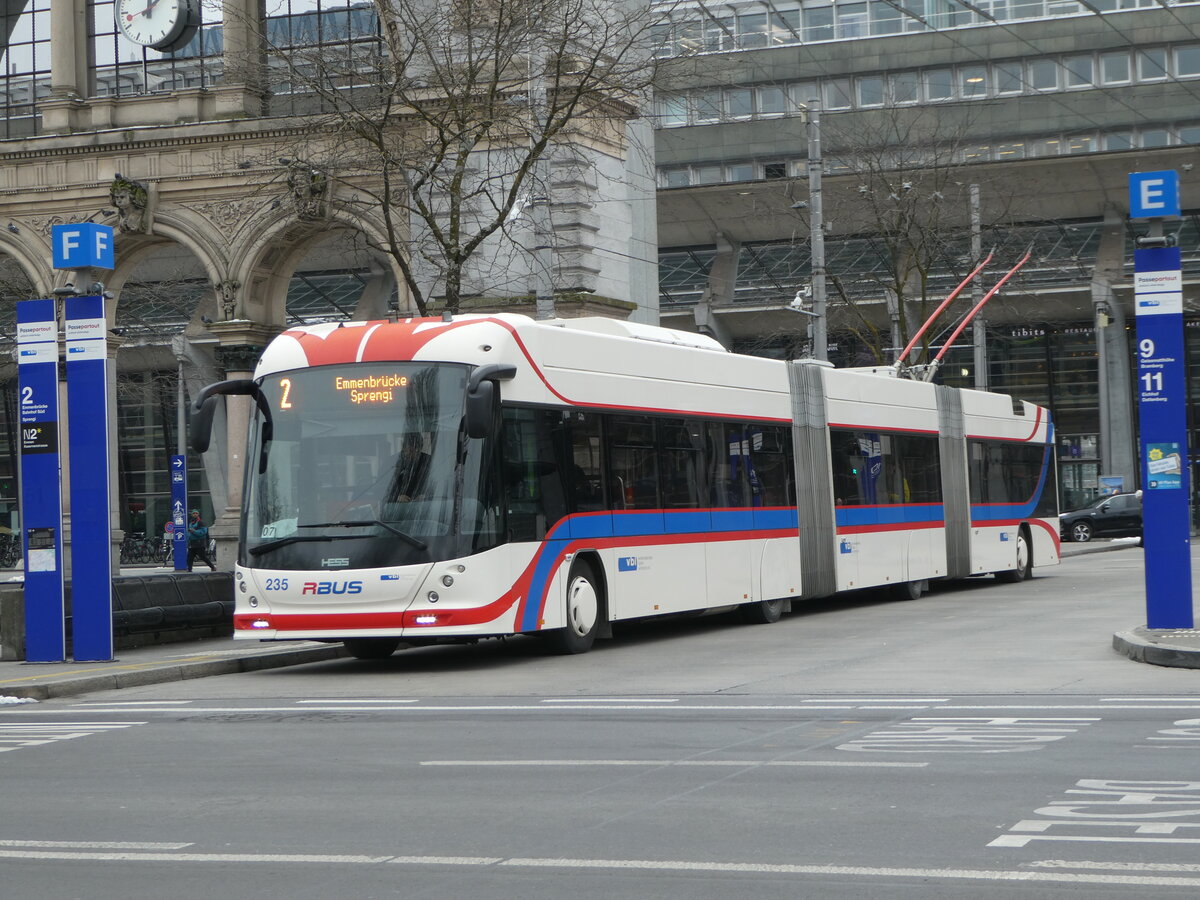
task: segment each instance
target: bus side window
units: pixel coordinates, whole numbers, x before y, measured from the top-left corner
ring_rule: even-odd
[[[985,445],[979,441],[970,441],[969,446],[969,480],[970,502],[977,504],[985,503],[989,500],[987,490],[988,481],[987,476],[987,458]]]
[[[617,415],[610,418],[608,431],[611,477],[610,488],[610,500],[614,509],[651,509],[659,507],[657,465],[653,419],[643,416]]]
[[[861,446],[855,432],[834,430],[830,432],[831,450],[831,459],[835,504],[841,506],[862,505],[862,496],[859,485],[866,459],[861,454]]]
[[[708,427],[707,455],[708,461],[708,479],[712,506],[716,508],[738,508],[750,506],[748,468],[749,457],[744,453],[743,429],[739,426],[711,422]]]
[[[559,412],[508,407],[503,412],[503,470],[509,540],[540,540],[566,513],[566,494],[560,461],[564,456],[564,428]]]
[[[594,413],[581,411],[571,411],[563,414],[567,423],[569,447],[568,466],[569,506],[570,512],[591,512],[604,510],[603,484],[602,480],[600,416]]]
[[[664,509],[698,508],[703,505],[700,474],[700,452],[702,445],[701,425],[697,422],[672,419],[659,421],[662,469],[661,473],[663,502]]]
[[[794,487],[792,483],[792,468],[790,448],[790,429],[774,426],[751,426],[748,430],[748,435],[752,472],[756,478],[761,495],[761,505],[767,507],[779,507],[794,504]]]

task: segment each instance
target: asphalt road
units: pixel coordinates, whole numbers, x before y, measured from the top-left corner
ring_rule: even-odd
[[[1195,896],[1200,886],[1200,671],[1142,666],[1111,651],[1111,636],[1142,616],[1140,549],[1072,558],[1056,570],[1019,586],[978,578],[903,604],[868,595],[808,606],[772,626],[743,626],[718,616],[629,626],[586,657],[546,657],[525,640],[404,652],[381,664],[346,660],[117,691],[0,710],[0,896],[49,898],[491,898],[886,898]]]

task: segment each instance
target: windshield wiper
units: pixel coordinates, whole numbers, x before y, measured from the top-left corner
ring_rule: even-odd
[[[394,534],[418,550],[426,550],[428,546],[425,542],[403,532],[391,525],[381,520],[362,520],[360,521],[348,521],[324,523],[312,527],[334,527],[338,526],[351,527],[360,527],[379,526]]]
[[[418,550],[425,551],[428,546],[425,542],[411,536],[380,520],[349,521],[297,524],[296,528],[362,527],[379,526],[394,534]],[[249,548],[248,552],[255,556],[289,544],[300,542],[313,542],[331,540],[342,540],[363,537],[362,535],[299,535],[293,534]]]
[[[301,542],[311,542],[341,540],[362,537],[358,535],[298,535],[294,534],[248,548],[249,554],[258,555],[291,544]]]

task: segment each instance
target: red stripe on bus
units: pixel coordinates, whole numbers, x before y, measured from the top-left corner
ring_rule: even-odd
[[[945,528],[945,523],[941,520],[924,522],[911,522],[846,526],[839,526],[836,530],[836,534],[855,534],[939,528]]]

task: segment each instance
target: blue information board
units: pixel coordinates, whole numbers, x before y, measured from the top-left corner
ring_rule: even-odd
[[[1135,249],[1135,305],[1136,309],[1141,475],[1143,490],[1143,525],[1147,603],[1147,628],[1193,628],[1189,503],[1190,494],[1186,423],[1186,388],[1182,304],[1181,255],[1178,247]]]
[[[111,511],[107,330],[103,296],[84,296],[65,299],[70,499],[72,530],[72,620],[73,658],[78,661],[111,661],[113,655]]]
[[[186,456],[174,454],[171,458],[171,513],[173,526],[172,539],[173,564],[176,571],[187,571],[187,477]]]
[[[17,318],[20,443],[20,505],[25,582],[26,659],[31,662],[62,662],[65,658],[65,621],[62,554],[62,512],[58,433],[59,404],[58,391],[58,327],[54,300],[48,299],[20,301],[16,304]]]

